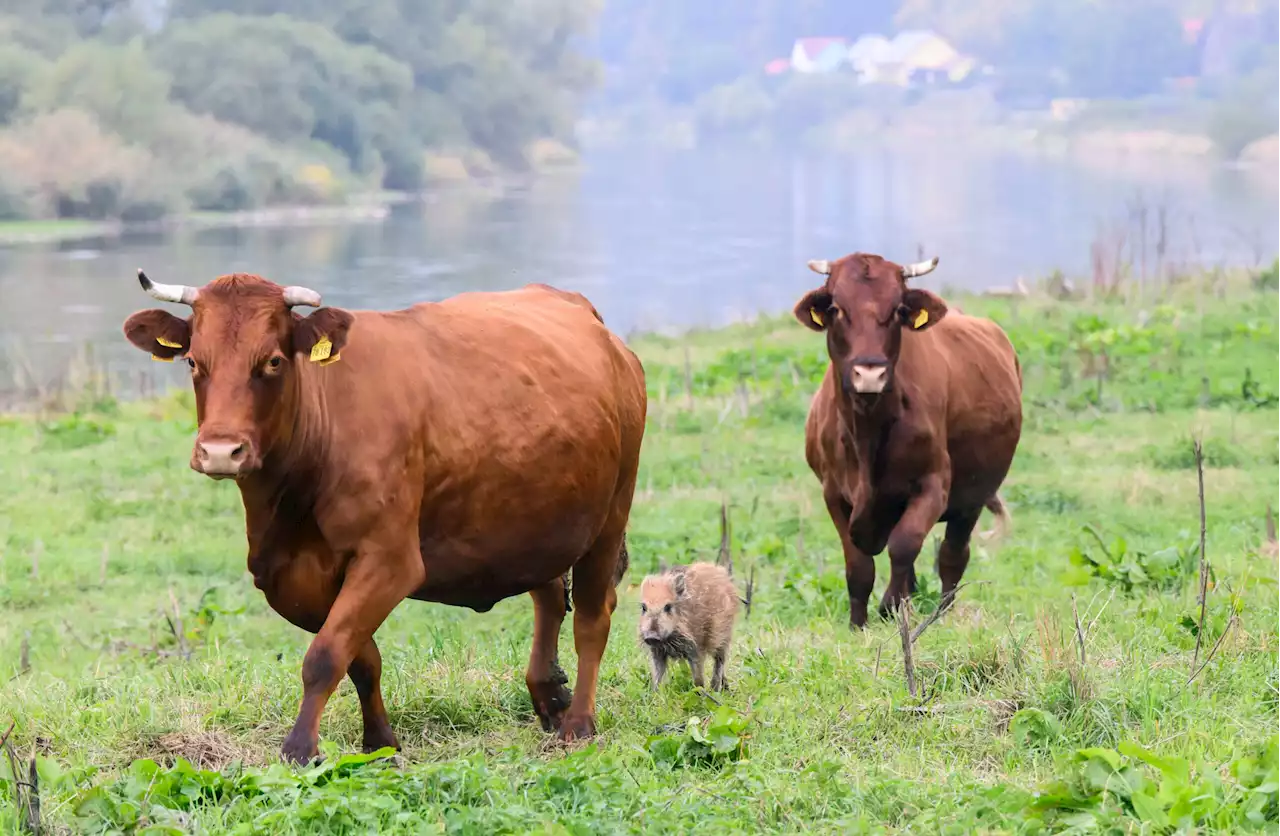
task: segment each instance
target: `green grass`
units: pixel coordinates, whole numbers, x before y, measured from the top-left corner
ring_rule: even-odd
[[[0,220],[0,245],[20,243],[49,243],[90,237],[102,234],[114,228],[114,223],[72,219],[49,219],[47,220]]]
[[[353,689],[344,681],[321,722],[326,764],[298,772],[274,762],[300,700],[300,664],[309,637],[271,612],[246,573],[242,514],[234,487],[200,478],[185,466],[195,421],[188,392],[137,405],[89,404],[72,415],[0,418],[0,735],[12,718],[19,757],[38,756],[44,820],[71,831],[300,833],[917,832],[1276,832],[1277,568],[1264,536],[1264,508],[1277,506],[1277,295],[1241,286],[1221,301],[1191,293],[1165,307],[962,300],[966,309],[999,319],[1018,346],[1026,380],[1025,434],[1005,489],[1015,524],[1004,543],[976,546],[958,604],[915,645],[919,698],[908,696],[896,626],[873,620],[867,632],[850,633],[839,544],[803,458],[803,417],[823,364],[823,342],[786,317],[673,340],[637,341],[649,375],[651,413],[630,536],[632,558],[601,677],[597,742],[565,752],[538,729],[522,681],[533,625],[527,598],[505,601],[487,615],[407,601],[380,630],[386,700],[404,751],[394,760],[359,758],[360,716]],[[684,667],[654,696],[636,634],[638,580],[658,564],[715,556],[720,498],[730,500],[739,580],[755,566],[755,609],[738,627],[723,706],[693,692]],[[1234,621],[1206,668],[1188,685],[1195,643],[1198,516],[1192,435],[1206,440],[1207,550],[1214,569],[1201,660]],[[917,621],[938,601],[932,541],[921,556]],[[18,826],[6,767],[0,765],[0,830]],[[177,601],[190,658],[182,658],[166,617]],[[691,361],[692,410],[685,396],[685,345]],[[562,639],[562,661],[573,674],[572,638]],[[1073,608],[1086,630],[1082,659]]]

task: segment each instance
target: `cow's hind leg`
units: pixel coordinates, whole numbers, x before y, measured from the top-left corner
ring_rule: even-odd
[[[577,676],[571,704],[560,725],[559,738],[565,741],[588,738],[595,734],[595,704],[599,669],[608,639],[612,614],[618,601],[614,586],[615,572],[623,539],[625,515],[618,522],[608,527],[574,568],[572,582],[575,650],[578,656]]]
[[[879,608],[880,617],[887,618],[915,591],[916,583],[914,564],[927,536],[946,508],[947,488],[940,476],[931,476],[921,481],[921,491],[910,502],[889,537],[888,546],[891,568],[891,575]]]
[[[352,661],[347,672],[359,696],[363,722],[363,748],[365,752],[372,752],[385,747],[399,748],[399,744],[390,726],[381,693],[380,682],[382,662],[376,643],[370,639]]]
[[[970,558],[970,539],[981,514],[982,508],[973,509],[953,514],[947,524],[944,537],[938,548],[938,572],[942,587],[942,597],[939,607],[944,609],[950,606],[954,599],[956,588],[964,573]]]
[[[554,581],[530,592],[534,605],[534,630],[533,645],[526,675],[526,682],[532,704],[544,731],[558,729],[565,711],[570,705],[572,694],[565,686],[568,680],[558,661],[558,642],[560,629],[566,613],[566,596],[564,580],[559,578]]]

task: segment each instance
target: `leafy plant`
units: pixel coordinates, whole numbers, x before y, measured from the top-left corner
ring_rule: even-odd
[[[1069,585],[1082,585],[1093,577],[1118,586],[1127,596],[1144,589],[1168,590],[1176,588],[1197,572],[1198,560],[1195,543],[1168,547],[1150,553],[1131,549],[1124,537],[1117,537],[1109,548],[1095,529],[1086,525],[1083,530],[1091,535],[1098,545],[1097,550],[1075,546],[1068,557],[1074,570],[1068,573],[1066,581]]]
[[[1029,707],[1019,710],[1010,720],[1009,731],[1021,748],[1033,750],[1047,750],[1062,737],[1062,727],[1060,721],[1053,713]]]
[[[650,736],[645,747],[655,762],[673,767],[700,766],[716,766],[745,759],[748,754],[748,734],[749,718],[729,706],[721,706],[709,717],[689,717],[681,735]]]

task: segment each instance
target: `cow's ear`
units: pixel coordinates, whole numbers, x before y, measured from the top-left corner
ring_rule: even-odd
[[[826,329],[827,323],[827,312],[832,302],[831,294],[824,287],[811,291],[803,296],[794,308],[794,314],[799,322],[812,330],[820,332]]]
[[[159,359],[168,361],[187,352],[190,346],[190,329],[189,320],[181,319],[162,309],[149,309],[134,313],[124,322],[123,330],[126,337],[132,344]]]
[[[942,299],[929,291],[921,289],[910,289],[905,292],[898,312],[903,325],[912,331],[922,331],[936,324],[947,314],[948,307]]]
[[[293,333],[293,346],[295,354],[306,354],[312,361],[325,365],[337,361],[343,348],[346,344],[350,326],[354,319],[352,314],[340,308],[321,307],[306,317],[298,317],[295,322]]]

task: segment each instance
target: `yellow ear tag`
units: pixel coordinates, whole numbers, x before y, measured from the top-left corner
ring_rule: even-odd
[[[820,326],[825,325],[822,316],[815,310],[811,308],[810,314],[813,321]]]
[[[336,354],[331,356],[326,359],[318,361],[318,364],[322,366],[326,366],[339,361],[340,359],[340,354]]]
[[[921,309],[913,322],[913,326],[916,330],[922,327],[928,322],[928,311]]]
[[[172,357],[164,357],[157,355],[153,354],[152,357],[153,360],[163,362],[170,363],[174,362]]]
[[[156,342],[160,345],[169,348],[181,348],[180,344],[168,340],[163,337],[157,337]]]
[[[321,336],[319,340],[314,345],[310,352],[310,360],[313,362],[319,362],[327,360],[330,356],[332,348],[332,343],[327,336]]]

